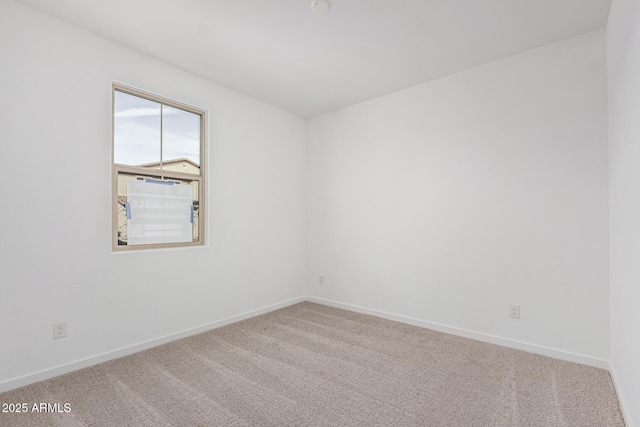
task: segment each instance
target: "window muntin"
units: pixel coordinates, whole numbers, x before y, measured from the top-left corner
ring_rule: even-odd
[[[203,216],[204,172],[203,158],[205,129],[205,112],[203,111],[120,85],[114,84],[113,89],[113,215],[113,227],[112,246],[114,250],[127,250],[145,248],[203,245],[204,227]],[[192,242],[182,243],[129,244],[128,219],[132,220],[133,210],[127,204],[127,184],[129,180],[168,184],[192,187]]]

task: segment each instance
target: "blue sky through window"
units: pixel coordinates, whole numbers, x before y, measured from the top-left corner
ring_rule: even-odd
[[[186,158],[200,165],[200,116],[196,114],[165,105],[116,90],[114,97],[114,160],[116,164],[131,165],[138,165],[159,162],[161,154],[163,162],[179,158]],[[162,154],[160,149],[161,115],[162,113]]]

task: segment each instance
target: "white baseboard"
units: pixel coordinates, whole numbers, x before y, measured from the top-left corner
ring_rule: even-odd
[[[110,360],[122,357],[182,338],[217,328],[295,304],[300,302],[307,301],[379,317],[455,335],[525,351],[559,359],[583,364],[609,370],[612,375],[628,427],[630,427],[628,415],[624,410],[625,404],[623,396],[618,388],[613,367],[605,360],[547,347],[509,339],[404,316],[316,297],[306,296],[296,298],[233,316],[183,331],[72,362],[0,382],[0,393],[41,381]]]
[[[306,297],[307,301],[379,317],[454,335],[525,351],[558,359],[582,364],[608,370],[610,365],[607,360],[595,358],[580,354],[510,339],[505,338],[483,333],[445,325],[395,314],[354,305],[348,304],[316,297]]]
[[[97,355],[75,361],[62,365],[42,370],[29,374],[0,382],[0,393],[41,381],[107,361],[122,357],[170,342],[179,339],[217,328],[266,313],[298,303],[305,301],[306,297],[300,297],[271,305],[192,328],[176,333],[168,335]]]
[[[609,366],[610,377],[611,376],[621,409],[625,423],[626,427],[633,427],[634,425],[632,421],[631,416],[628,410],[627,402],[623,393],[619,382],[619,378],[613,365],[610,361]]]

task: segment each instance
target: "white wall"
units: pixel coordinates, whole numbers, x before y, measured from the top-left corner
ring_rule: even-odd
[[[21,383],[12,379],[126,347],[303,295],[305,212],[304,204],[305,120],[292,115],[7,0],[0,0],[0,153],[4,166],[0,168],[2,233],[0,242],[0,389]],[[112,255],[110,248],[111,201],[110,172],[110,102],[112,80],[134,86],[208,110],[210,115],[210,143],[208,153],[208,247]],[[69,337],[53,341],[52,321],[68,320]]]
[[[608,244],[605,45],[604,30],[587,34],[306,121],[7,0],[0,0],[0,154],[3,158],[0,218],[5,225],[0,240],[0,391],[40,372],[299,297],[305,294],[583,355],[594,360],[608,359]],[[114,80],[209,110],[211,137],[208,153],[208,247],[118,254],[110,252],[110,84]],[[621,322],[634,316],[631,305],[639,296],[629,285],[638,275],[631,264],[633,211],[624,211],[633,200],[635,148],[619,145],[620,156],[612,146],[612,205],[619,213],[620,266],[612,307],[622,315],[613,317],[612,353],[616,368],[630,378],[621,383],[629,398],[638,398],[637,344]],[[611,128],[612,136],[628,142],[632,124],[628,112],[637,109],[638,97],[627,93],[612,98],[627,120]],[[68,320],[69,338],[52,341],[52,321]],[[636,94],[638,85],[628,66],[616,65]],[[522,304],[522,320],[507,319],[510,303]],[[616,188],[616,171],[630,175]],[[317,285],[317,275],[325,275],[325,285]],[[60,188],[74,188],[74,192],[60,195]],[[305,177],[308,215],[305,219]]]
[[[635,0],[613,0],[607,27],[607,56],[608,62],[610,186],[610,222],[611,244],[610,260],[611,314],[611,361],[612,373],[617,384],[619,396],[626,410],[627,423],[629,427],[640,425],[640,353],[640,130],[640,3]]]
[[[608,183],[606,101],[605,30],[600,30],[494,62],[390,95],[310,119],[308,129],[308,288],[312,296],[581,355],[600,365],[608,359]],[[508,319],[509,304],[521,304],[521,320]],[[318,285],[318,275],[324,275],[325,285]]]

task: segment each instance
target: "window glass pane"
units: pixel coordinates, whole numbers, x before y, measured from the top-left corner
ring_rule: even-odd
[[[133,166],[160,163],[160,134],[161,128],[160,124],[161,104],[116,90],[114,94],[114,163]]]
[[[203,174],[201,157],[203,113],[186,111],[191,107],[181,107],[157,97],[113,85],[113,122],[114,184],[117,189],[117,199],[113,210],[115,231],[113,237],[114,250],[125,250],[160,245],[178,246],[203,243],[203,235],[200,223],[202,182]]]
[[[128,245],[128,230],[126,204],[128,200],[127,197],[127,180],[134,180],[143,181],[147,179],[157,180],[161,180],[161,177],[156,175],[147,175],[119,172],[118,175],[117,220],[117,238],[119,246]],[[186,185],[192,187],[192,201],[194,210],[192,231],[193,233],[193,242],[199,242],[199,216],[200,212],[199,189],[199,182],[196,180],[186,180],[182,178],[172,178],[166,177],[163,181],[171,182],[175,185]]]
[[[143,181],[146,179],[160,179],[160,176],[132,174],[130,173],[119,172],[117,177],[118,181],[117,210],[117,235],[118,245],[127,245],[128,240],[127,217],[126,213],[127,191],[127,180],[136,180]]]
[[[163,139],[162,148],[163,170],[176,171],[186,173],[200,174],[200,124],[201,116],[199,115],[176,108],[163,105],[163,119],[162,123],[163,127]]]

